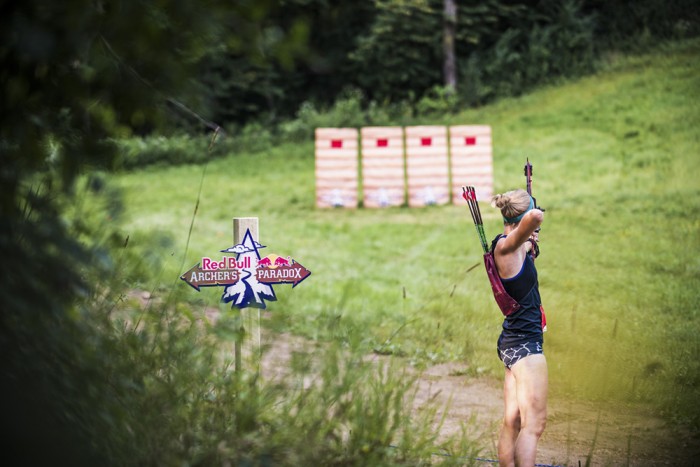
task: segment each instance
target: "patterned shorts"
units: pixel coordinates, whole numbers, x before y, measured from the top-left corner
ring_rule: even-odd
[[[543,353],[542,342],[527,342],[514,347],[503,349],[498,349],[499,358],[504,364],[506,368],[511,369],[513,365],[522,359],[528,356]]]

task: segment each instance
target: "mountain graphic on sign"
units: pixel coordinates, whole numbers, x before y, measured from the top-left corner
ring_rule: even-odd
[[[235,249],[242,252],[237,254],[237,260],[241,261],[246,257],[250,257],[250,267],[241,270],[241,278],[236,284],[225,287],[224,292],[221,300],[226,303],[232,302],[232,307],[245,308],[249,307],[265,309],[266,307],[265,300],[274,301],[278,300],[271,285],[262,283],[257,280],[256,269],[260,256],[258,249],[265,247],[254,241],[248,228],[241,244],[235,246],[229,250],[232,250],[236,247],[243,246]]]

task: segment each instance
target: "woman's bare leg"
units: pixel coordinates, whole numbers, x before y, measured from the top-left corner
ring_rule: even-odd
[[[538,440],[545,429],[547,410],[548,374],[546,360],[544,354],[536,354],[524,358],[514,365],[511,369],[516,385],[517,402],[520,414],[521,427],[515,445],[515,465],[519,467],[534,466],[536,458]]]
[[[499,439],[498,448],[499,465],[502,467],[513,467],[515,464],[515,447],[517,438],[520,431],[520,415],[518,403],[515,377],[510,369],[506,369],[504,381],[504,399],[505,405],[504,416]]]

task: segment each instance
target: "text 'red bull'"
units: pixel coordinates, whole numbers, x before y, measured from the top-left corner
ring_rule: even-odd
[[[239,261],[234,257],[228,257],[224,256],[220,262],[207,257],[202,257],[201,266],[202,270],[209,271],[224,269],[232,270],[233,269],[242,269],[251,268],[251,259],[248,255],[241,260],[243,261]]]

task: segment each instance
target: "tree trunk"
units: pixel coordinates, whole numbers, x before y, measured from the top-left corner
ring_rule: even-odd
[[[449,92],[455,92],[457,83],[455,51],[455,38],[457,18],[457,10],[455,0],[444,0],[444,30],[443,47],[444,57],[443,68],[445,85]]]

